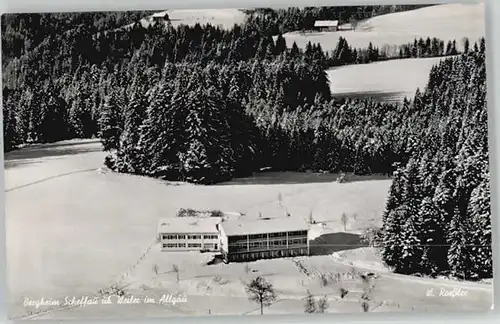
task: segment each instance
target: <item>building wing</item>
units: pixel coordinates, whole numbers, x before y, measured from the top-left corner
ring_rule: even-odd
[[[230,220],[222,222],[220,226],[224,229],[224,233],[228,236],[261,234],[285,232],[302,231],[309,229],[309,225],[302,218],[280,217],[278,218],[251,220]]]

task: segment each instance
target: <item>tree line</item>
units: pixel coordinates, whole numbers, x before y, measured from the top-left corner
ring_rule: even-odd
[[[306,30],[311,30],[314,26],[315,20],[338,20],[339,24],[352,23],[380,15],[423,8],[430,5],[372,5],[368,6],[341,6],[303,7],[305,8],[290,7],[285,9],[277,8],[261,8],[245,10],[248,17],[248,21],[256,25],[260,31],[266,35],[275,35],[282,34],[293,31]]]
[[[41,13],[9,14],[3,15],[1,20],[2,38],[2,58],[4,65],[9,62],[12,58],[19,57],[32,51],[45,40],[48,35],[54,36],[68,33],[77,36],[85,29],[91,34],[114,29],[129,24],[136,22],[143,17],[152,13],[149,11],[122,11],[120,12],[92,12],[70,13]]]
[[[395,172],[383,218],[383,260],[397,272],[409,274],[418,273],[434,276],[448,274],[465,279],[492,278],[490,186],[486,91],[486,74],[484,45],[483,41],[478,52],[474,51],[456,58],[445,60],[431,70],[428,88],[415,96],[407,122],[416,126],[407,149],[409,158]]]
[[[297,66],[303,66],[296,76],[287,75],[287,90],[281,96],[285,97],[284,106],[304,106],[304,96],[311,100],[317,95],[328,100],[329,92],[323,70],[329,66],[377,60],[383,57],[376,48],[368,47],[367,51],[359,50],[355,56],[343,38],[330,58],[318,44],[310,45],[303,51],[294,44],[288,49],[284,39],[279,34],[275,42],[271,36],[262,35],[253,24],[238,26],[226,31],[209,25],[183,26],[176,28],[155,25],[144,29],[139,23],[128,29],[99,30],[105,26],[109,28],[124,23],[123,19],[111,19],[106,23],[95,23],[98,27],[87,24],[91,13],[69,21],[80,22],[74,29],[70,22],[67,30],[63,29],[64,24],[56,19],[57,15],[42,19],[37,15],[25,14],[4,20],[16,22],[9,25],[3,37],[9,43],[10,35],[21,31],[21,27],[33,20],[36,27],[43,21],[52,22],[36,35],[45,30],[45,37],[38,36],[34,49],[26,45],[19,50],[20,56],[7,55],[4,59],[3,87],[4,127],[6,134],[3,148],[8,151],[20,144],[34,142],[49,142],[72,138],[86,138],[99,135],[99,121],[106,98],[113,91],[122,108],[130,100],[129,89],[136,71],[151,69],[148,81],[155,81],[167,62],[175,64],[191,64],[203,66],[214,64],[236,66],[241,62],[291,62],[295,62],[292,71]],[[306,93],[311,91],[304,76],[306,70],[314,71],[318,80],[318,93]],[[299,99],[287,95],[291,91],[301,91]],[[65,20],[67,16],[63,15],[58,19]]]
[[[370,42],[367,48],[352,48],[344,37],[339,37],[337,45],[333,51],[325,53],[324,61],[326,67],[333,67],[345,65],[359,64],[363,64],[394,59],[421,58],[452,56],[471,51],[477,51],[477,42],[475,43],[476,49],[470,48],[470,41],[467,37],[463,39],[463,50],[458,49],[456,40],[451,40],[446,43],[441,39],[427,37],[426,39],[422,38],[416,39],[411,43],[399,45],[385,45],[379,48],[375,46]],[[306,51],[314,51],[315,47],[309,42],[306,46]]]

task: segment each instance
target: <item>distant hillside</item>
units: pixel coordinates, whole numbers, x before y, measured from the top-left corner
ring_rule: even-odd
[[[120,12],[92,12],[70,13],[31,13],[9,14],[2,15],[1,21],[2,39],[2,62],[4,67],[13,58],[19,57],[34,50],[38,45],[47,40],[48,36],[57,37],[87,34],[91,35],[103,31],[112,30],[139,20],[143,17],[153,13],[149,11],[122,11]]]
[[[285,9],[261,8],[247,10],[245,11],[256,23],[259,27],[260,31],[266,34],[275,35],[298,30],[308,30],[312,29],[316,20],[339,20],[340,24],[351,23],[362,20],[385,14],[412,10],[433,5],[430,4],[426,5],[380,5],[362,6],[308,7],[302,8],[292,7]]]
[[[299,48],[305,48],[308,42],[321,44],[323,50],[333,50],[337,44],[339,37],[345,38],[350,45],[357,48],[369,46],[370,41],[374,46],[381,47],[385,45],[404,44],[411,42],[416,38],[435,37],[444,41],[457,40],[460,47],[462,38],[467,37],[472,43],[485,36],[484,3],[476,3],[470,4],[456,3],[431,6],[413,10],[382,15],[359,22],[355,31],[301,33],[299,27],[295,31],[283,35],[289,48],[295,42]]]
[[[370,97],[385,102],[402,102],[404,98],[411,99],[415,94],[417,88],[423,90],[427,84],[432,67],[446,58],[440,57],[435,58],[411,59],[400,59],[368,64],[363,64],[349,65],[327,70],[330,83],[330,87],[333,97],[365,98]],[[359,78],[359,75],[369,75],[369,78]]]
[[[235,24],[240,25],[245,21],[246,16],[244,12],[238,9],[177,9],[175,10],[167,10],[163,12],[167,14],[170,22],[173,27],[181,25],[193,26],[197,24],[203,25],[210,24],[225,29],[231,29]],[[153,23],[150,15],[149,17],[143,18],[140,22],[143,27],[147,27]]]

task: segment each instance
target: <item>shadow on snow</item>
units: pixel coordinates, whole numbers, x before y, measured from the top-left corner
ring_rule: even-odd
[[[43,162],[43,158],[48,158],[59,157],[96,152],[101,152],[102,150],[101,145],[94,145],[100,141],[96,140],[94,141],[89,141],[64,143],[37,144],[28,146],[23,148],[6,153],[4,157],[4,168],[6,169],[34,164]]]
[[[329,255],[333,253],[346,250],[350,250],[369,246],[362,242],[360,235],[356,234],[342,232],[332,233],[322,235],[313,240],[310,241],[310,256]]]
[[[404,98],[404,93],[399,91],[365,91],[361,92],[338,93],[332,94],[332,97],[339,99],[371,99],[378,102],[391,103],[402,103]]]
[[[338,174],[334,174],[326,173],[328,174],[301,172],[262,172],[258,173],[255,173],[254,176],[243,178],[237,178],[227,182],[216,184],[217,186],[232,185],[268,185],[291,184],[325,183],[337,182]],[[386,180],[391,178],[387,175],[378,174],[368,175],[358,175],[346,174],[346,183],[373,180]]]

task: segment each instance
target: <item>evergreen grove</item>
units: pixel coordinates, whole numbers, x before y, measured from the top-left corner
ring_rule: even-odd
[[[225,31],[213,26],[173,27],[153,26],[144,29],[136,23],[132,28],[110,31],[115,23],[104,20],[98,26],[82,23],[69,30],[57,29],[57,22],[42,35],[34,29],[24,28],[27,18],[15,18],[4,35],[3,62],[3,100],[4,150],[29,142],[51,142],[65,139],[99,137],[108,155],[105,161],[107,166],[119,172],[204,184],[211,184],[250,174],[265,166],[276,170],[348,172],[359,174],[382,173],[394,175],[383,219],[383,260],[398,273],[451,274],[468,280],[492,276],[490,205],[486,97],[485,41],[464,46],[463,54],[443,61],[432,69],[427,88],[416,91],[415,97],[398,105],[381,103],[370,100],[332,99],[325,70],[327,66],[366,62],[357,58],[366,51],[368,61],[378,60],[374,47],[354,52],[342,38],[332,56],[326,55],[319,45],[309,45],[303,52],[295,45],[288,49],[280,35],[275,41],[254,22]],[[454,43],[445,48],[440,40],[421,41],[401,47],[396,56],[413,57],[458,54]],[[32,32],[31,43],[20,44],[18,33]],[[119,18],[120,23],[137,18],[128,16]]]
[[[399,273],[418,273],[432,275],[447,273],[459,278],[470,279],[492,278],[492,255],[489,163],[485,56],[483,43],[480,50],[454,59],[448,59],[432,69],[427,90],[415,96],[408,123],[419,126],[406,149],[408,158],[395,173],[383,219],[383,259]]]

